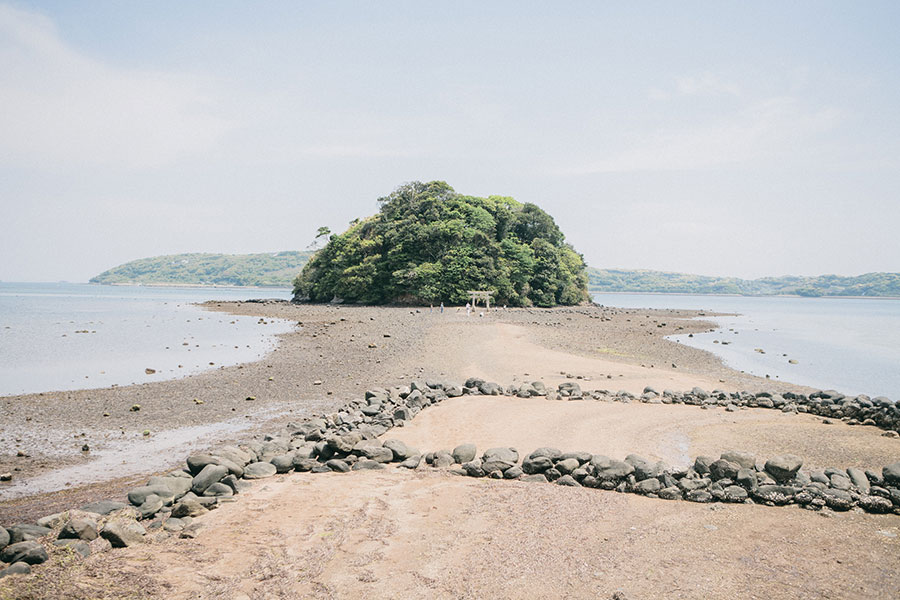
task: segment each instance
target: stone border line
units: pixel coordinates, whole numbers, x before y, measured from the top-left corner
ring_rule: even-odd
[[[293,471],[315,473],[384,469],[387,463],[414,470],[424,463],[459,475],[557,484],[639,494],[660,499],[699,502],[761,503],[772,506],[794,504],[810,509],[850,510],[855,507],[870,513],[900,513],[900,461],[882,468],[880,472],[856,468],[804,471],[802,458],[786,454],[763,461],[746,452],[727,451],[718,458],[699,456],[690,467],[676,468],[632,454],[621,461],[585,452],[563,452],[554,448],[539,448],[520,461],[516,448],[490,448],[479,457],[472,443],[424,454],[398,440],[378,440],[392,428],[402,426],[425,408],[462,395],[544,396],[557,400],[595,399],[604,401],[699,405],[704,408],[722,406],[727,410],[769,408],[789,412],[803,412],[881,428],[894,438],[900,425],[900,407],[886,398],[848,397],[831,390],[805,395],[692,390],[682,393],[646,388],[640,398],[627,392],[582,392],[577,381],[562,382],[554,392],[538,381],[506,387],[472,377],[462,386],[447,383],[414,381],[408,386],[366,391],[365,399],[350,401],[338,412],[288,424],[288,435],[271,435],[247,444],[221,446],[209,454],[189,455],[186,466],[129,491],[126,502],[101,501],[39,519],[37,523],[0,527],[0,560],[11,565],[0,571],[0,576],[30,573],[31,565],[43,564],[56,547],[86,557],[93,551],[142,543],[149,532],[165,532],[193,538],[201,524],[196,519],[234,498],[255,480]]]

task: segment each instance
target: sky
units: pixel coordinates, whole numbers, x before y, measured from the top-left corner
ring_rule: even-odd
[[[900,2],[889,2],[314,2],[28,2],[0,0],[0,281],[83,281],[122,262],[150,256],[188,252],[246,253],[306,249],[321,225],[342,232],[351,220],[377,212],[377,200],[406,181],[444,180],[462,194],[510,196],[546,209],[589,265],[604,268],[641,268],[750,278],[773,275],[854,274],[900,270]]]

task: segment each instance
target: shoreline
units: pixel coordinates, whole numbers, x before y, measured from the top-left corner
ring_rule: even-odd
[[[153,436],[171,430],[220,423],[236,417],[276,425],[316,411],[332,409],[376,386],[390,387],[410,378],[464,379],[480,369],[491,376],[489,360],[480,365],[467,355],[466,336],[482,331],[517,336],[504,341],[486,340],[489,355],[504,352],[504,345],[534,341],[533,352],[552,350],[608,362],[618,381],[608,383],[640,392],[649,377],[672,375],[705,378],[714,384],[727,381],[732,388],[761,389],[802,389],[797,386],[750,377],[724,367],[713,355],[665,340],[667,334],[707,331],[712,324],[694,320],[699,311],[608,309],[593,307],[491,311],[484,319],[466,318],[465,313],[450,306],[444,314],[406,307],[373,307],[291,304],[282,302],[208,302],[198,305],[208,310],[265,318],[282,318],[298,324],[294,331],[277,335],[277,346],[261,360],[203,372],[176,379],[136,385],[0,397],[0,417],[14,437],[0,456],[0,472],[12,472],[15,483],[67,465],[78,465],[90,460],[91,453],[103,452],[124,439],[140,440],[145,429]],[[666,327],[653,327],[650,336],[636,318],[667,321]],[[266,420],[259,416],[279,406],[278,415]],[[6,504],[1,484],[0,509]],[[523,375],[511,372],[506,376],[513,380]],[[80,450],[84,443],[92,449],[87,454]]]

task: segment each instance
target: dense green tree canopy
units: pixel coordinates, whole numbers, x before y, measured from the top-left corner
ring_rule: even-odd
[[[547,306],[575,304],[589,300],[583,258],[568,244],[552,217],[533,204],[522,204],[508,197],[493,196],[482,198],[458,194],[446,182],[435,181],[427,183],[415,182],[402,185],[387,197],[379,199],[380,212],[372,217],[354,222],[343,234],[331,236],[326,246],[316,253],[294,282],[294,299],[324,302],[337,298],[350,302],[377,304],[397,302],[431,302],[464,303],[467,290],[492,290],[495,303],[516,306]]]

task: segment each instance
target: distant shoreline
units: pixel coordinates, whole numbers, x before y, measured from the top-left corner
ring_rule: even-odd
[[[662,292],[640,291],[600,291],[589,288],[588,290],[589,294],[630,295],[686,296],[694,297],[701,296],[747,298],[792,298],[813,300],[818,299],[853,299],[876,300],[900,300],[900,296],[854,296],[838,295],[806,296],[787,294],[756,295],[692,292]]]

